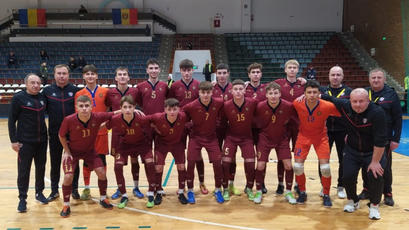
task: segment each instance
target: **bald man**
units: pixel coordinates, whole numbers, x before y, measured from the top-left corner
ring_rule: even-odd
[[[343,170],[343,150],[345,145],[346,127],[342,118],[330,116],[327,120],[327,132],[329,140],[330,148],[331,150],[334,143],[335,142],[339,163],[338,168],[338,175],[337,194],[340,199],[346,198],[346,194],[344,188],[342,180]],[[320,91],[324,94],[328,95],[335,98],[348,99],[350,94],[352,90],[351,88],[343,84],[344,73],[342,68],[339,66],[333,66],[329,72],[329,80],[330,84],[326,87],[321,87]],[[321,170],[319,169],[320,177],[321,175]],[[319,195],[323,195],[323,193]]]
[[[347,130],[347,137],[346,144],[344,149],[343,180],[347,195],[348,201],[344,208],[344,212],[353,212],[359,208],[359,199],[356,193],[356,189],[357,177],[360,169],[362,168],[362,172],[367,173],[368,183],[368,191],[370,195],[369,214],[369,218],[375,220],[380,219],[379,204],[381,200],[383,188],[383,174],[386,160],[384,155],[385,147],[387,142],[386,133],[386,122],[384,110],[369,100],[368,92],[362,88],[357,88],[352,91],[350,95],[350,100],[334,98],[327,95],[321,95],[323,99],[328,100],[334,103],[341,114],[345,122]]]

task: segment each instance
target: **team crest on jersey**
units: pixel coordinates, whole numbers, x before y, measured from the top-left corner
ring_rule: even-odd
[[[161,126],[164,128],[166,128],[166,125],[164,124]]]
[[[147,89],[149,88],[144,88],[145,91],[149,90]]]
[[[77,125],[76,128],[77,130],[80,129],[80,126]]]
[[[194,86],[191,88],[194,90],[197,88]]]
[[[281,114],[284,112],[281,110],[278,111],[280,115]]]
[[[386,98],[382,97],[378,100],[380,101],[384,101],[385,99]]]
[[[317,116],[320,116],[322,114],[319,110],[317,113]]]
[[[68,92],[68,94],[71,98],[73,96],[73,92]]]
[[[248,107],[245,107],[245,110],[248,111],[249,110]]]
[[[214,107],[211,109],[214,111],[217,109]]]
[[[289,85],[286,83],[285,82],[284,87],[287,87]]]
[[[363,118],[363,124],[366,124],[367,122],[367,118]]]
[[[94,123],[92,123],[91,126],[94,127],[97,125]]]
[[[125,128],[125,127],[122,123],[121,128]]]
[[[180,126],[180,122],[176,122],[178,123],[175,125]]]
[[[265,115],[268,115],[270,113],[267,111],[265,111]]]
[[[162,88],[159,88],[159,91],[162,91]]]
[[[102,92],[101,94],[100,92],[99,97],[102,98],[103,96]]]

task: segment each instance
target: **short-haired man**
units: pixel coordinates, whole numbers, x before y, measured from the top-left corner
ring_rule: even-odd
[[[384,188],[383,192],[384,196],[384,202],[386,205],[393,206],[394,202],[392,195],[392,151],[396,149],[399,145],[402,127],[402,110],[400,105],[400,101],[394,89],[385,84],[386,78],[386,74],[384,70],[380,68],[376,68],[369,72],[369,78],[370,88],[367,88],[370,100],[374,103],[382,107],[385,112],[386,120],[386,135],[388,143],[385,147],[386,157],[387,161],[383,177],[384,179]],[[366,176],[363,172],[364,186],[363,192],[360,194],[360,198],[367,199],[369,194],[367,191],[368,185]]]
[[[77,165],[80,159],[83,159],[90,169],[95,171],[98,177],[98,185],[100,192],[100,205],[108,210],[113,208],[106,196],[107,182],[106,174],[102,160],[96,153],[94,144],[99,132],[100,126],[105,121],[110,120],[114,113],[103,112],[97,113],[92,113],[92,104],[91,100],[88,96],[82,95],[76,99],[76,113],[68,116],[63,121],[59,133],[59,138],[64,150],[62,165],[64,172],[64,180],[62,188],[63,192],[64,204],[63,208],[60,214],[63,218],[69,217],[70,213],[70,202],[69,202],[72,189],[73,171]]]
[[[130,80],[129,72],[128,68],[124,67],[118,67],[115,71],[115,80],[117,84],[115,88],[112,88],[108,90],[106,98],[105,105],[113,111],[121,109],[121,98],[126,95],[130,95],[135,102],[137,96],[138,88],[129,87],[128,84]],[[134,184],[133,195],[139,198],[144,198],[144,194],[140,192],[138,183],[139,181],[139,167],[138,158],[134,158],[131,154],[131,168]],[[115,132],[118,130],[113,130],[111,140],[111,155],[116,156],[119,145],[118,147],[120,136]],[[118,199],[122,195],[118,188],[116,192],[110,197],[113,199]],[[127,165],[127,157],[126,159],[123,164]],[[115,157],[115,162],[117,158]]]
[[[177,192],[178,194],[178,198],[181,204],[186,204],[188,203],[184,193],[186,177],[185,158],[185,141],[183,138],[185,131],[185,126],[187,122],[187,117],[185,113],[180,111],[179,102],[176,98],[170,98],[165,101],[165,113],[156,113],[147,117],[150,123],[154,126],[156,134],[155,137],[154,152],[156,172],[156,198],[153,197],[154,193],[150,192],[147,193],[148,199],[147,207],[151,208],[155,205],[159,205],[162,201],[163,189],[161,185],[162,183],[162,175],[166,157],[169,151],[172,155],[174,157],[178,172],[178,180],[179,188]]]
[[[51,186],[51,193],[47,199],[49,202],[58,198],[59,194],[58,190],[60,177],[61,161],[63,149],[58,136],[58,132],[64,117],[72,114],[75,112],[74,101],[74,95],[80,89],[69,82],[69,67],[64,64],[59,64],[54,67],[54,75],[55,83],[45,87],[42,92],[46,98],[47,108],[47,113],[49,117],[49,126],[48,130],[49,136],[49,142],[51,166],[50,172]],[[73,183],[73,188],[72,195],[75,200],[80,198],[78,191],[78,183]],[[78,182],[79,170],[77,166],[74,175],[77,179],[73,181]]]
[[[382,198],[383,184],[383,175],[386,162],[385,151],[385,146],[388,142],[386,133],[387,127],[386,118],[384,110],[369,100],[368,93],[364,88],[357,88],[352,91],[350,95],[350,100],[339,99],[325,95],[321,95],[323,99],[332,101],[341,113],[342,117],[347,120],[347,135],[346,144],[344,150],[344,161],[343,180],[347,195],[348,202],[344,207],[344,212],[353,212],[359,208],[359,198],[356,192],[357,177],[360,169],[362,169],[362,173],[367,175],[368,181],[368,192],[370,193],[369,218],[376,220],[381,218],[379,211],[379,204]]]
[[[281,87],[281,98],[290,102],[292,102],[304,93],[304,89],[303,85],[304,83],[301,78],[297,78],[297,73],[298,75],[300,65],[298,61],[294,59],[286,61],[284,68],[285,73],[287,77],[275,80]],[[278,194],[284,194],[284,186],[283,182],[284,178],[284,166],[282,162],[278,160],[277,169],[277,174],[279,182],[276,192]],[[295,144],[297,139],[299,122],[290,124],[289,129],[290,133],[290,137],[292,144],[292,150],[294,151]],[[294,187],[299,195],[299,189],[297,185]]]
[[[254,145],[252,134],[252,124],[257,104],[255,100],[251,98],[244,98],[245,90],[245,83],[241,80],[238,79],[233,81],[232,86],[233,84],[232,90],[233,98],[225,103],[223,108],[225,117],[228,122],[228,127],[224,144],[222,160],[223,164],[224,178],[223,184],[224,190],[223,196],[228,198],[229,193],[227,188],[228,184],[227,182],[229,178],[231,178],[230,171],[231,163],[235,161],[237,147],[240,147],[244,161],[244,166],[246,178],[246,183],[245,192],[247,195],[249,200],[254,201],[254,195],[252,189],[254,185],[255,163],[255,156]]]
[[[40,92],[41,78],[31,72],[25,77],[24,81],[26,85],[26,89],[14,95],[11,102],[10,107],[8,121],[8,131],[12,149],[17,153],[18,165],[17,183],[19,192],[19,196],[18,212],[26,212],[27,209],[26,204],[27,194],[29,186],[30,171],[33,158],[36,166],[35,175],[36,180],[35,187],[35,196],[36,200],[43,204],[48,204],[47,199],[43,196],[47,145],[47,128],[45,122],[46,99]]]
[[[108,90],[109,89],[98,86],[97,81],[98,77],[97,68],[93,65],[86,65],[82,70],[83,74],[83,78],[85,82],[86,87],[75,94],[75,101],[80,96],[84,95],[89,97],[92,101],[92,112],[106,112],[108,109],[105,103]],[[108,147],[108,135],[106,127],[102,127],[98,132],[98,135],[95,142],[95,150],[98,155],[101,159],[106,168],[106,156],[109,152]],[[84,163],[83,168],[83,172],[85,188],[81,195],[81,200],[88,200],[91,198],[90,191],[90,180],[91,170],[88,168],[86,163]]]
[[[326,207],[331,207],[332,203],[329,195],[331,182],[331,174],[329,161],[330,157],[330,153],[326,125],[326,121],[329,116],[340,116],[339,112],[333,104],[323,100],[319,99],[319,83],[313,80],[309,80],[305,86],[305,98],[301,101],[294,101],[293,104],[299,118],[300,123],[298,136],[295,146],[294,154],[295,156],[294,171],[300,191],[300,195],[297,199],[297,203],[304,204],[307,199],[306,186],[306,178],[304,172],[304,164],[312,144],[319,159],[321,172],[322,172],[321,181],[323,188],[323,205]]]
[[[286,172],[286,190],[285,197],[290,204],[296,204],[296,201],[292,192],[291,192],[293,180],[293,172],[291,160],[291,152],[289,147],[288,126],[291,122],[298,120],[296,112],[291,102],[280,99],[280,87],[277,83],[273,82],[266,86],[266,96],[267,100],[262,101],[258,103],[256,111],[256,124],[260,129],[258,141],[256,145],[257,153],[257,164],[255,176],[256,182],[257,192],[254,199],[254,203],[261,203],[262,199],[262,186],[264,182],[266,161],[268,162],[270,151],[274,148],[277,154],[277,159],[283,161]]]
[[[339,117],[332,117],[332,116],[327,119],[327,126],[330,149],[331,150],[334,143],[335,142],[338,159],[338,176],[337,193],[338,197],[342,199],[346,198],[346,196],[342,180],[343,170],[343,149],[345,145],[346,129],[345,121]],[[321,87],[320,91],[324,94],[337,98],[344,99],[349,99],[349,96],[352,89],[342,83],[344,75],[343,70],[340,66],[333,66],[329,71],[329,80],[330,84],[326,87]],[[320,175],[321,177],[321,172],[319,168]]]
[[[208,153],[209,160],[213,165],[215,184],[215,190],[214,195],[218,203],[223,203],[224,199],[221,190],[223,178],[223,171],[221,163],[221,151],[218,145],[216,133],[216,124],[222,110],[224,101],[219,99],[212,99],[213,84],[208,81],[204,81],[199,84],[199,98],[183,107],[184,112],[193,123],[192,130],[189,137],[189,141],[187,155],[188,164],[187,171],[188,203],[195,203],[195,199],[193,190],[194,184],[194,170],[196,161],[202,159],[201,153],[201,149],[205,148]]]
[[[135,113],[135,103],[133,97],[130,95],[125,95],[120,100],[120,108],[123,113],[113,116],[109,125],[112,127],[112,133],[116,135],[118,140],[116,144],[115,161],[114,169],[119,191],[122,197],[118,206],[118,208],[124,208],[128,202],[128,197],[126,193],[125,179],[123,173],[123,167],[126,163],[129,155],[131,157],[131,161],[137,161],[139,154],[143,160],[145,167],[146,175],[149,185],[149,192],[154,192],[155,184],[155,175],[156,177],[154,161],[152,150],[152,145],[148,140],[148,138],[144,131],[147,124],[144,118]],[[138,187],[135,187],[133,191],[134,195],[138,195],[135,190],[140,193]]]
[[[188,59],[183,59],[179,64],[181,75],[181,79],[172,84],[171,89],[170,87],[168,98],[176,98],[180,103],[180,108],[187,104],[193,101],[199,97],[199,81],[193,79],[193,71],[194,73],[193,66],[194,66],[192,61]],[[196,166],[200,183],[200,187],[202,194],[208,194],[208,191],[204,183],[204,163],[202,159],[196,162]],[[187,138],[188,127],[184,136],[185,142]]]

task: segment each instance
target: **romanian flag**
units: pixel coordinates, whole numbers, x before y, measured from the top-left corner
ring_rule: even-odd
[[[46,18],[46,10],[44,9],[19,9],[19,20],[20,26],[25,27],[27,26],[32,27],[44,27],[47,25]]]
[[[134,25],[138,24],[138,12],[137,8],[132,8],[130,9],[112,9],[112,16],[113,24],[118,25],[118,24],[127,25]]]

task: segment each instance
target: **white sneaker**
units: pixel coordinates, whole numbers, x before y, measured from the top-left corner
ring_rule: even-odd
[[[359,201],[355,203],[354,204],[353,200],[348,200],[347,204],[344,207],[344,212],[346,212],[351,213],[360,208]]]
[[[339,187],[338,186],[337,191],[338,198],[343,199],[344,199],[348,196],[346,196],[346,191],[345,193],[344,187]]]
[[[286,193],[285,196],[286,200],[291,204],[296,204],[297,202],[295,198],[294,197],[293,193],[290,191]]]
[[[323,188],[322,188],[319,194],[320,197],[324,197]]]
[[[379,210],[379,204],[377,205],[370,204],[369,211],[369,219],[376,220],[382,219],[381,218]]]

